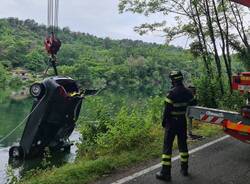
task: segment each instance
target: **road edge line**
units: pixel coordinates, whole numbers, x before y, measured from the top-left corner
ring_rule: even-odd
[[[150,167],[135,173],[131,175],[118,180],[110,184],[123,184],[132,180],[146,174],[155,170],[161,167],[162,166],[160,162],[159,164],[154,165]],[[231,136],[227,135],[220,138],[207,143],[191,150],[189,152],[190,155],[197,152],[202,150],[213,145],[226,139],[230,137]],[[172,162],[176,161],[176,160],[180,159],[180,156],[175,156],[177,157],[172,158]]]

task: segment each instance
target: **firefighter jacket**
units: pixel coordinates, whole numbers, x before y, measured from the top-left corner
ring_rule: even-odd
[[[185,85],[181,84],[177,86],[171,89],[171,90],[167,95],[165,101],[165,107],[163,117],[162,125],[163,127],[167,127],[172,123],[174,119],[180,119],[178,118],[185,119],[186,117],[186,111],[188,106],[191,106],[196,105],[197,102],[196,101],[191,91],[184,86]]]

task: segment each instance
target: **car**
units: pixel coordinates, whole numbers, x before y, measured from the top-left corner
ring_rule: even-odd
[[[44,153],[45,148],[55,151],[66,151],[70,150],[71,144],[68,137],[72,134],[77,122],[81,108],[83,97],[83,92],[81,92],[75,80],[71,78],[67,77],[60,77],[58,76],[46,78],[42,83],[34,83],[30,88],[30,94],[34,99],[32,108],[29,116],[26,123],[20,142],[18,146],[14,146],[10,148],[9,153],[10,158],[18,159],[22,159],[31,158]]]

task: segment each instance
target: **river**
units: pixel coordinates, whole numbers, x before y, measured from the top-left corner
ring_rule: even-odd
[[[9,165],[9,158],[8,153],[10,146],[14,145],[18,143],[21,137],[24,128],[24,124],[19,128],[10,136],[7,139],[0,143],[0,184],[6,184],[8,180],[8,175],[7,169],[10,165],[12,169],[16,176],[20,177],[28,171],[35,168],[39,167],[41,163],[41,159],[37,159],[28,161],[21,163],[17,163]],[[0,139],[6,135],[18,125],[29,113],[31,109],[32,103],[32,99],[17,102],[11,100],[0,104]],[[61,165],[68,162],[73,162],[76,156],[76,151],[77,149],[75,145],[71,147],[71,150],[69,154],[56,155],[56,159],[52,157],[51,162],[52,165]],[[79,140],[80,135],[76,131],[71,135],[70,140],[75,142]]]

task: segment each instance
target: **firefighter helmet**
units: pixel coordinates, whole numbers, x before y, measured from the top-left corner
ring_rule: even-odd
[[[183,79],[183,73],[182,75],[181,71],[171,71],[169,77],[173,82],[179,82],[183,81],[184,77]]]

